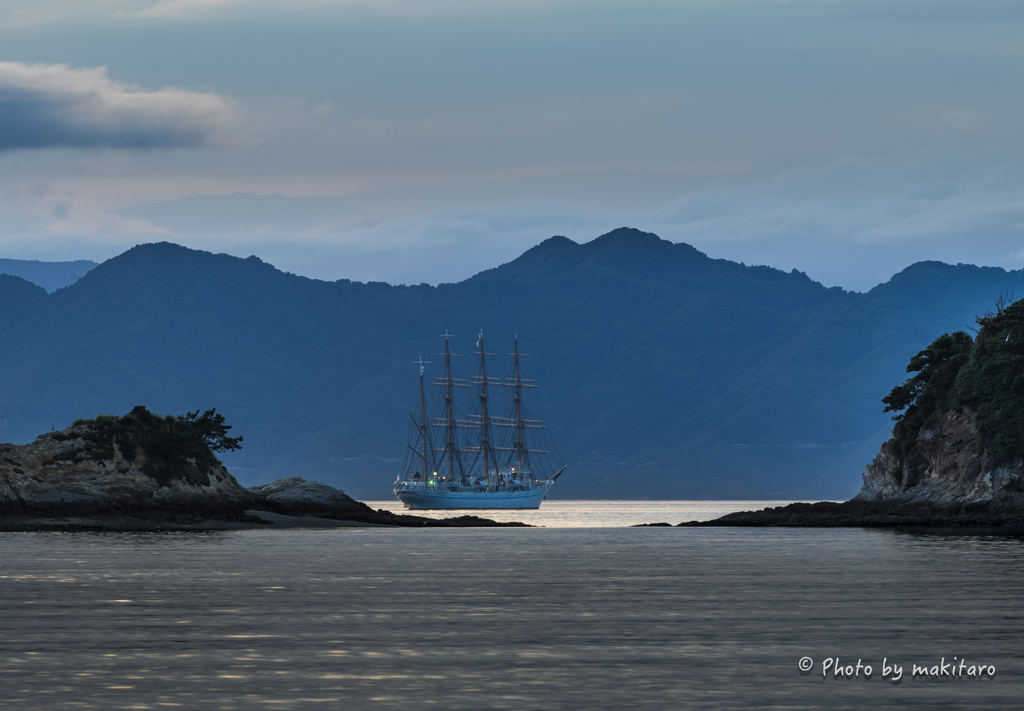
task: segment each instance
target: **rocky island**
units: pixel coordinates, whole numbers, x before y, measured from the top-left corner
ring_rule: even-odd
[[[978,318],[975,338],[965,332],[944,334],[912,358],[906,371],[915,374],[884,398],[885,410],[896,413],[892,439],[884,443],[874,461],[865,467],[862,489],[853,500],[841,503],[795,504],[756,511],[733,513],[710,522],[687,522],[680,526],[895,527],[999,528],[1024,530],[1024,300],[1008,304],[1001,298],[995,310]]]
[[[525,525],[503,524],[469,515],[439,520],[375,510],[330,486],[294,477],[247,489],[232,476],[214,453],[239,448],[242,439],[229,437],[224,418],[214,410],[159,417],[140,405],[122,417],[102,415],[90,420],[79,420],[64,430],[45,433],[26,445],[0,444],[0,530],[188,530],[222,528],[254,528],[366,526],[445,527]]]

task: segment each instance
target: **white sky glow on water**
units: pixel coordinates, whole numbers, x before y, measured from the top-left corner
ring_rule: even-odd
[[[409,514],[436,519],[473,515],[502,522],[514,521],[547,528],[599,528],[633,526],[638,524],[663,522],[675,525],[682,522],[712,520],[733,512],[762,510],[767,507],[786,506],[794,501],[742,501],[738,500],[718,501],[592,501],[552,500],[543,502],[539,510],[409,510],[396,500],[365,502],[374,510],[382,509],[399,514]]]
[[[1007,1],[727,0],[720,2],[519,2],[308,0],[299,2],[215,0],[13,0],[0,10],[0,257],[104,260],[139,242],[165,239],[197,248],[261,257],[284,269],[314,277],[417,283],[457,280],[509,259],[554,233],[582,242],[625,224],[693,244],[712,256],[801,270],[829,285],[865,290],[912,262],[926,259],[1024,267],[1024,142],[1020,129],[1024,99],[1024,5]]]

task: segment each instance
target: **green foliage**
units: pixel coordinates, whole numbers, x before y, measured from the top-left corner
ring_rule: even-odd
[[[168,415],[161,417],[150,412],[144,406],[138,406],[122,418],[101,414],[93,420],[76,420],[75,424],[85,430],[82,435],[89,445],[80,455],[86,458],[109,459],[114,456],[114,446],[127,461],[134,461],[141,451],[147,459],[141,471],[165,486],[173,479],[180,479],[191,484],[208,485],[207,469],[221,464],[212,452],[240,448],[241,438],[226,437],[230,426],[224,424],[224,417],[209,409],[200,416],[198,412],[178,416]]]
[[[975,410],[979,428],[996,439],[999,457],[1006,458],[1024,455],[1024,300],[1008,304],[1005,296],[996,301],[996,310],[977,318],[978,329],[975,340],[963,332],[942,335],[927,348],[912,358],[907,370],[918,374],[893,389],[883,400],[886,412],[899,412],[893,418],[897,423],[893,430],[901,460],[909,452],[922,428],[936,415],[951,409],[961,409],[966,405]]]
[[[905,456],[913,445],[920,431],[936,413],[940,413],[948,409],[949,393],[953,388],[960,370],[968,361],[973,348],[973,338],[962,330],[952,334],[946,333],[934,340],[932,344],[912,357],[906,371],[917,374],[892,390],[882,401],[886,406],[883,411],[901,413],[893,416],[897,424],[894,428],[894,435],[901,458]]]
[[[227,431],[231,429],[231,426],[226,425],[224,416],[216,413],[215,409],[210,409],[199,415],[199,410],[193,413],[185,413],[184,418],[193,425],[193,429],[203,440],[212,451],[219,452],[241,449],[242,437],[232,438],[227,436]]]
[[[979,329],[970,358],[960,372],[949,402],[954,407],[970,406],[976,410],[978,424],[996,440],[1000,457],[1005,458],[1024,455],[1024,301],[1017,301],[1004,308],[1001,300],[995,313],[990,312],[977,319]]]

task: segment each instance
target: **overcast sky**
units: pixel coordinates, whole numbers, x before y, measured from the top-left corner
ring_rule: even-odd
[[[506,261],[555,233],[583,243],[617,226],[633,226],[693,245],[712,256],[803,271],[828,285],[864,291],[912,262],[927,259],[1023,268],[1024,258],[1024,4],[1018,1],[856,0],[286,0],[3,0],[0,4],[0,257],[103,260],[141,242],[168,240],[192,247],[260,258],[306,276],[411,283],[458,280]]]

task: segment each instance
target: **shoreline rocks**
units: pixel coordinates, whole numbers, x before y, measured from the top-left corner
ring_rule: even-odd
[[[290,477],[265,485],[250,488],[250,492],[260,497],[269,509],[279,514],[296,517],[310,517],[382,525],[409,527],[528,527],[528,524],[513,522],[499,522],[471,515],[465,515],[442,519],[435,519],[407,514],[396,514],[382,509],[374,510],[367,505],[351,498],[338,489],[318,481],[307,481],[298,477]]]
[[[846,502],[795,503],[782,507],[766,508],[760,511],[746,511],[733,513],[710,521],[693,521],[677,524],[677,527],[776,527],[799,528],[885,528],[956,529],[965,531],[969,529],[1024,531],[1024,511],[976,509],[966,510],[957,505],[920,503],[905,505],[886,502],[864,502],[856,499]]]

